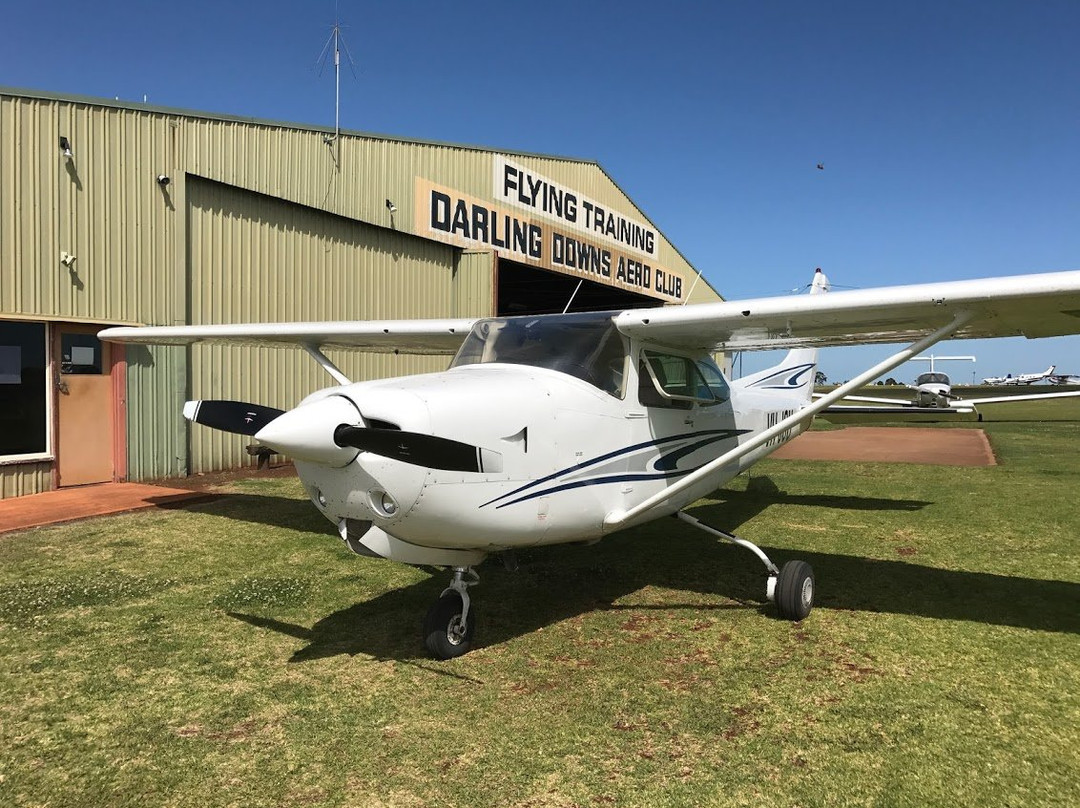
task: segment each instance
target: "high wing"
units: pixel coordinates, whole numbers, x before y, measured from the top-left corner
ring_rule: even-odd
[[[437,320],[347,321],[140,327],[114,327],[101,332],[100,337],[114,342],[159,344],[188,344],[204,342],[226,342],[239,344],[286,345],[353,348],[372,352],[418,354],[454,354],[475,324],[475,319],[442,319]]]
[[[835,292],[822,295],[773,297],[749,300],[623,311],[615,321],[621,333],[676,348],[710,350],[751,350],[898,342],[914,340],[964,314],[970,318],[948,338],[953,339],[1016,336],[1035,338],[1080,333],[1080,270],[1052,273]]]
[[[949,339],[1013,336],[1044,337],[1080,333],[1080,270],[1042,274],[833,292],[824,295],[788,296],[623,311],[614,321],[623,334],[672,347],[706,351],[817,347],[915,340],[963,315],[969,318]],[[110,341],[164,344],[213,342],[344,347],[376,352],[454,354],[476,321],[472,319],[431,320],[353,321],[109,328],[99,336]]]

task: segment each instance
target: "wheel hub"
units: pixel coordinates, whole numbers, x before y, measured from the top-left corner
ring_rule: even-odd
[[[454,646],[460,645],[464,638],[466,633],[467,627],[460,614],[455,616],[448,622],[446,633],[447,641]]]

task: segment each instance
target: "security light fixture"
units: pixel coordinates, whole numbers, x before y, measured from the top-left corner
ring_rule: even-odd
[[[157,183],[163,188],[167,187],[170,184],[171,180],[167,175],[163,174],[159,174],[156,179]]]
[[[386,199],[385,203],[388,210],[391,214],[395,213],[397,209],[390,199]]]
[[[60,136],[59,141],[59,146],[63,154],[67,158],[71,158],[74,156],[71,148],[69,139],[65,136]]]

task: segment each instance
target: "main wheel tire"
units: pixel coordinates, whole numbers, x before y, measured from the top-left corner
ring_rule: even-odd
[[[781,617],[795,621],[805,619],[810,613],[813,606],[815,583],[812,567],[804,561],[795,560],[785,563],[780,572],[775,591],[776,603]]]
[[[440,597],[428,612],[425,618],[423,632],[425,645],[429,653],[435,658],[444,660],[458,657],[468,652],[471,648],[475,625],[474,611],[470,609],[467,621],[462,625],[463,601],[457,592],[448,592]]]

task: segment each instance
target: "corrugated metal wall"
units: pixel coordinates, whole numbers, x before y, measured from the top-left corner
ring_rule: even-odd
[[[493,313],[492,254],[454,249],[415,234],[414,197],[418,177],[483,199],[492,193],[492,149],[348,134],[327,145],[324,130],[100,100],[0,90],[0,314],[89,322],[164,324],[258,320],[479,316]],[[226,446],[197,429],[191,448],[179,411],[186,395],[240,398],[281,407],[330,380],[307,357],[295,352],[212,349],[187,350],[174,348],[128,349],[128,471],[130,479],[147,479],[247,462],[239,439]],[[640,219],[648,219],[594,162],[507,152],[514,160],[605,205]],[[438,369],[446,359],[333,356],[353,379]],[[0,465],[0,495],[49,489],[50,464]],[[666,239],[659,239],[659,262],[692,281],[695,271]],[[700,283],[692,300],[717,299],[710,287]],[[74,155],[63,156],[59,137],[67,137]],[[63,252],[75,256],[69,268],[60,262]]]
[[[475,305],[484,300],[488,277],[477,271],[455,271],[455,248],[225,185],[191,178],[187,185],[190,243],[191,323],[390,319],[483,314]],[[288,408],[315,390],[336,384],[306,353],[294,349],[215,346],[193,346],[191,356],[192,398],[224,398]],[[449,358],[360,354],[349,350],[327,353],[349,377],[356,380],[444,370]],[[251,440],[196,426],[191,433],[191,470],[199,473],[250,463],[243,446]]]
[[[0,466],[0,499],[36,493],[50,489],[52,477],[52,462],[34,462]]]
[[[2,96],[0,100],[0,278],[0,311],[57,319],[96,321],[170,323],[183,320],[183,300],[178,298],[176,254],[171,247],[176,219],[175,206],[154,180],[158,173],[169,171],[179,126],[163,116],[134,111]],[[74,156],[66,159],[58,145],[60,136],[68,138]],[[69,268],[60,262],[63,252],[76,256]]]
[[[132,480],[146,480],[186,475],[188,468],[188,426],[181,415],[188,384],[187,348],[172,346],[150,346],[128,345],[125,349],[127,365],[127,404],[128,478]]]

